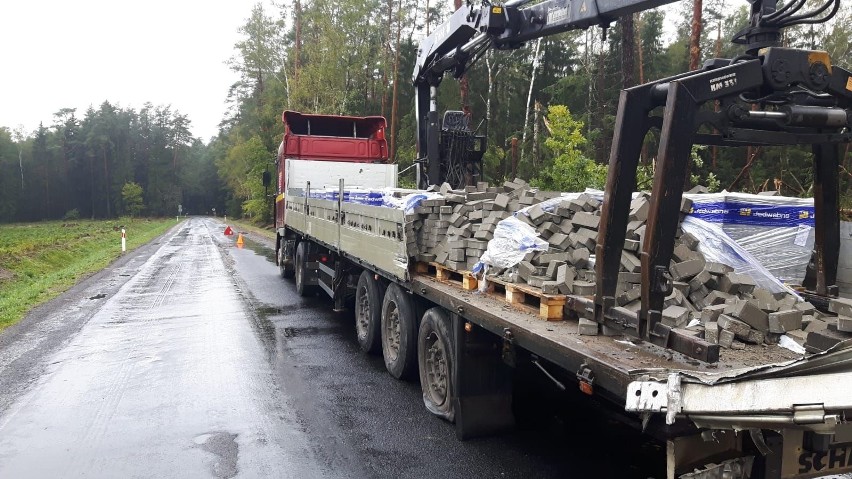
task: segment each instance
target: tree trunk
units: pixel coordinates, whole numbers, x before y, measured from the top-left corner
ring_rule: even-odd
[[[300,59],[302,39],[302,19],[301,0],[295,0],[294,5],[294,27],[295,31],[294,48],[294,79],[298,80],[299,73],[301,66]]]
[[[620,21],[622,37],[621,39],[622,71],[622,88],[628,88],[636,85],[635,72],[635,53],[636,47],[634,21],[633,14],[624,16]]]
[[[644,58],[642,40],[642,22],[641,17],[637,13],[638,23],[638,34],[635,35],[639,66],[638,64],[639,84],[645,84],[644,65]]]
[[[469,99],[469,83],[467,74],[465,73],[459,80],[460,94],[461,108],[465,115],[468,119],[471,115]],[[454,5],[456,11],[460,9],[462,5],[462,0],[454,0]]]
[[[702,31],[702,16],[703,0],[694,0],[691,26],[691,30],[689,50],[690,57],[689,62],[689,69],[693,71],[698,69],[700,65],[701,54],[700,47],[700,43]]]
[[[390,58],[391,54],[391,37],[393,29],[393,6],[394,0],[387,0],[387,18],[386,35],[384,39],[384,43],[385,59]],[[386,87],[385,89],[384,87],[382,95],[381,108],[381,116],[386,116],[388,99]],[[388,70],[387,63],[384,63],[382,70],[382,85],[387,86],[388,84]],[[393,136],[392,124],[391,126],[391,136]]]
[[[540,122],[541,110],[542,105],[539,101],[535,101],[534,107],[533,124],[532,153],[532,159],[533,165],[539,165],[539,126]]]
[[[425,20],[426,36],[429,36],[430,32],[430,4],[429,0],[425,0]]]
[[[395,45],[395,52],[393,70],[393,85],[391,115],[391,142],[389,150],[389,157],[392,162],[396,162],[395,152],[398,129],[398,88],[401,40],[402,20],[400,13],[402,10],[402,0],[399,0],[397,33]]]
[[[524,154],[527,138],[527,134],[529,126],[530,107],[537,70],[539,65],[541,48],[542,38],[538,38],[534,49],[532,70],[530,80],[526,104],[524,112],[525,112],[524,125],[522,133],[522,140],[520,158],[520,162],[523,163],[524,158]]]

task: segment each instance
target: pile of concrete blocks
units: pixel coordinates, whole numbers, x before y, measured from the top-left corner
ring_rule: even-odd
[[[483,183],[461,190],[452,190],[446,185],[440,188],[442,199],[425,200],[407,219],[406,229],[411,239],[409,253],[421,261],[434,261],[459,271],[472,269],[484,252],[498,222],[523,209],[516,217],[533,227],[549,245],[548,251],[531,252],[515,267],[508,270],[489,270],[489,276],[506,282],[525,283],[547,295],[594,295],[596,277],[590,256],[594,254],[600,220],[601,201],[588,194],[582,194],[572,199],[555,200],[560,194],[535,191],[524,182],[516,179],[499,187],[490,187]],[[662,321],[665,325],[730,349],[744,349],[746,344],[776,344],[785,333],[810,350],[821,350],[841,337],[852,337],[852,300],[835,300],[832,304],[839,316],[835,319],[816,310],[814,306],[788,293],[772,293],[757,286],[751,277],[737,273],[728,265],[710,261],[699,251],[699,239],[678,228],[669,272],[673,281],[673,292],[665,298]],[[641,307],[641,265],[639,254],[643,246],[650,203],[648,194],[639,194],[631,203],[625,243],[620,260],[620,268],[615,305],[637,316]],[[581,334],[597,334],[598,328],[586,320],[580,329]],[[681,220],[691,208],[691,201],[683,199],[680,209]],[[547,207],[540,204],[550,199]]]
[[[439,188],[441,198],[423,200],[415,210],[406,216],[406,234],[409,256],[424,262],[436,262],[456,271],[468,271],[472,269],[486,250],[498,223],[520,209],[540,202],[558,195],[558,193],[541,193],[532,191],[525,181],[518,179],[506,183],[501,187],[491,187],[485,182],[459,190],[453,190],[446,183]]]

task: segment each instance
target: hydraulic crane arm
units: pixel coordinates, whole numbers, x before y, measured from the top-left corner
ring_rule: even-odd
[[[551,0],[525,7],[529,0],[513,0],[499,6],[484,2],[480,5],[467,4],[458,10],[432,34],[421,41],[412,81],[417,89],[418,159],[420,163],[418,183],[422,187],[447,180],[446,172],[442,172],[442,159],[439,150],[440,136],[437,107],[437,89],[446,71],[451,71],[454,77],[460,78],[488,48],[513,49],[521,47],[526,41],[577,29],[608,25],[619,17],[670,3],[678,0]]]

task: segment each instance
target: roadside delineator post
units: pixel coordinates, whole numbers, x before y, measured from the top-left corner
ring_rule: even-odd
[[[126,231],[124,227],[122,227],[121,232],[121,248],[122,252],[126,252]]]

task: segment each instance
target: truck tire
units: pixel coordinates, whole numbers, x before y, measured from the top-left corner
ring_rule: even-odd
[[[381,349],[381,324],[383,299],[385,294],[385,287],[381,280],[375,278],[371,271],[363,270],[358,280],[355,298],[355,321],[356,337],[361,350],[367,353],[378,353]]]
[[[452,376],[454,364],[454,353],[451,324],[445,309],[438,307],[433,307],[425,312],[420,324],[418,339],[418,355],[419,373],[425,407],[434,414],[450,422],[454,421],[454,409],[453,405],[454,395]]]
[[[307,268],[308,244],[304,241],[300,241],[296,249],[295,260],[295,284],[297,293],[303,297],[309,296],[313,293],[314,287],[306,284],[306,278],[308,273],[306,269]]]
[[[291,262],[288,264],[286,260],[285,253],[286,249],[285,246],[285,242],[284,238],[280,238],[279,243],[278,256],[278,260],[280,276],[285,279],[290,279],[294,277],[295,270]]]
[[[388,286],[382,303],[381,326],[381,332],[382,350],[386,367],[389,373],[397,379],[406,379],[412,377],[417,367],[417,326],[414,302],[411,296],[403,291],[397,284],[393,283]]]

